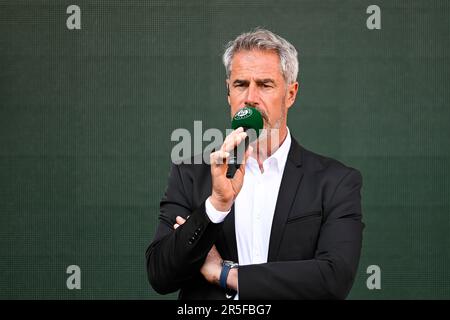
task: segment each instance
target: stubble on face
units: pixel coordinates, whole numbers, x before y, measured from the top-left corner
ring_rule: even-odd
[[[286,110],[285,103],[286,95],[282,97],[281,108],[281,116],[272,123],[270,123],[268,115],[262,110],[257,107],[255,107],[261,114],[263,118],[264,122],[264,127],[260,134],[258,139],[251,144],[255,153],[256,158],[263,161],[269,157],[278,149],[281,144],[280,129],[283,124],[286,120],[287,111]]]

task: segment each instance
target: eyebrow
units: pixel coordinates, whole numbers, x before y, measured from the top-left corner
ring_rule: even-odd
[[[258,85],[263,84],[269,84],[267,83],[275,84],[275,82],[274,80],[269,78],[264,78],[266,79],[258,79],[255,81]],[[238,79],[234,81],[233,80],[233,85],[248,85],[250,81],[246,80],[242,80]]]
[[[275,84],[274,80],[269,78],[265,78],[267,79],[258,79],[256,80],[257,84],[266,84],[268,83]]]

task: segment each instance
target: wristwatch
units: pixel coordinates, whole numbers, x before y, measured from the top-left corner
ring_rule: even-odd
[[[238,268],[239,264],[232,261],[226,260],[225,259],[222,263],[222,268],[219,280],[220,286],[225,289],[227,289],[227,279],[229,271],[234,268]]]

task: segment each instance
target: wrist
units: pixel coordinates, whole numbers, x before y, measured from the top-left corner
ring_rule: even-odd
[[[213,283],[220,286],[220,278],[222,270],[222,267],[221,266],[223,262],[222,262],[219,268],[218,267],[215,273],[214,271],[213,279],[212,283]]]
[[[209,197],[209,198],[212,205],[217,211],[225,212],[229,212],[231,210],[232,202],[228,203],[223,201],[218,200],[214,193]]]
[[[222,266],[219,279],[219,285],[224,289],[232,288],[233,289],[237,288],[237,284],[235,284],[235,283],[237,279],[237,273],[238,263],[233,262],[231,261],[225,260],[222,262]]]

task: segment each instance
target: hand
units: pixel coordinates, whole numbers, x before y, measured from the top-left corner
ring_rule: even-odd
[[[205,279],[209,282],[213,284],[219,285],[220,276],[222,269],[222,263],[223,261],[214,244],[208,254],[200,270]]]
[[[184,224],[186,221],[187,220],[181,217],[182,216],[177,216],[176,218],[176,222],[173,227],[175,228],[173,229],[177,229],[180,226]]]
[[[219,284],[219,280],[222,267],[222,259],[214,244],[208,254],[203,265],[200,270],[200,271],[207,281],[214,284]],[[174,230],[185,223],[187,220],[177,215],[176,220],[176,224],[174,224]]]
[[[245,139],[247,134],[244,132],[242,126],[228,135],[225,140],[219,151],[211,153],[210,157],[212,184],[212,193],[210,197],[211,204],[213,205],[216,210],[225,212],[230,210],[233,203],[242,188],[245,171],[245,164],[249,155],[252,153],[252,148],[250,145],[246,152],[242,163],[232,179],[227,179],[226,174],[228,167],[228,161],[231,151]]]

